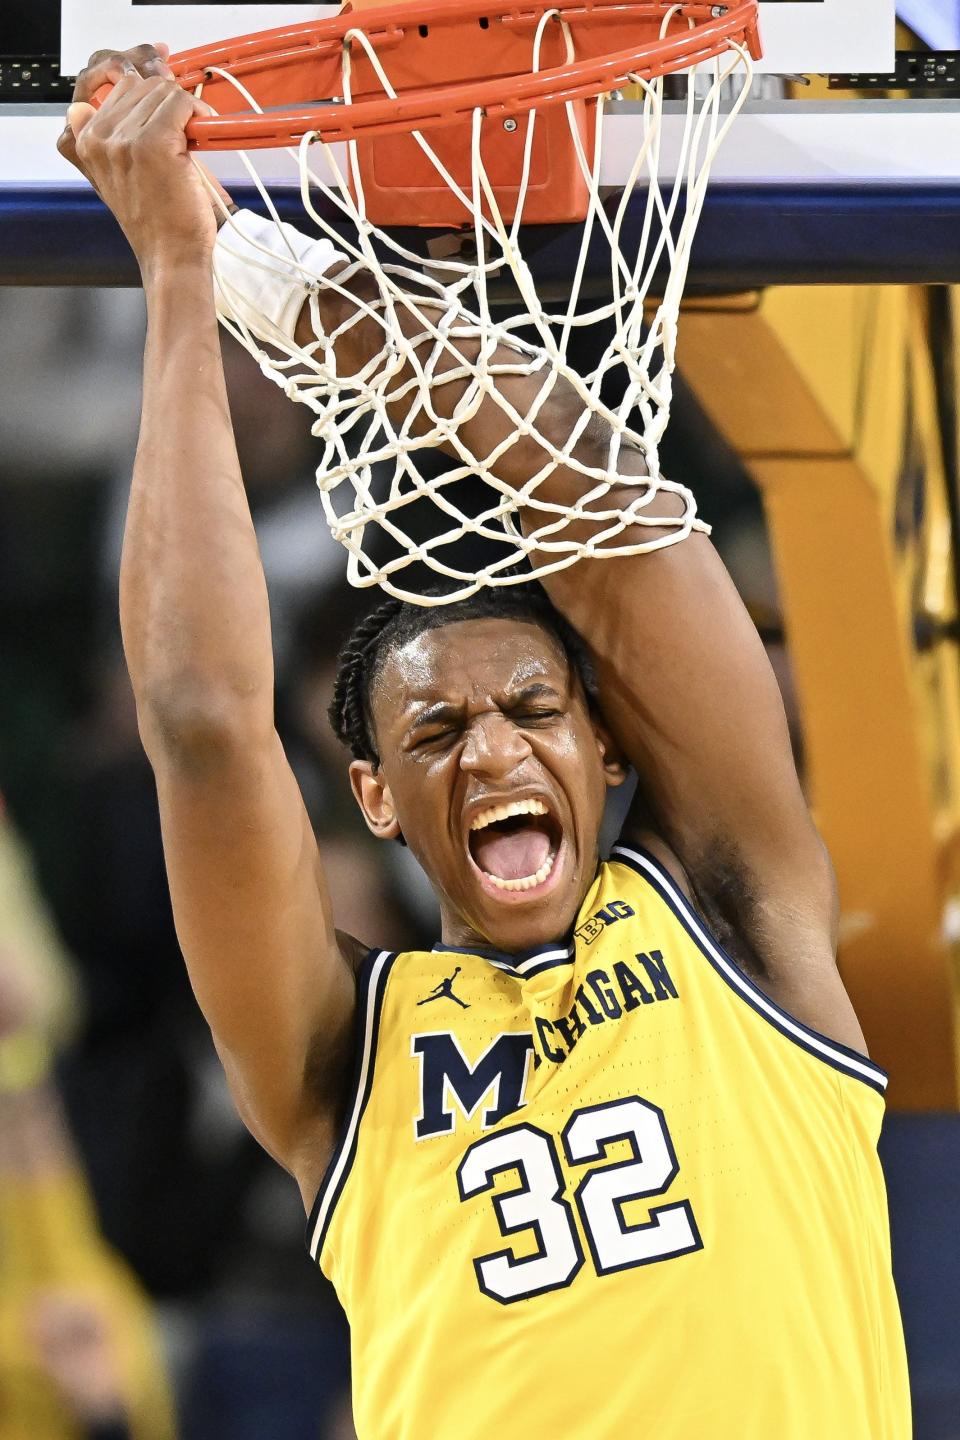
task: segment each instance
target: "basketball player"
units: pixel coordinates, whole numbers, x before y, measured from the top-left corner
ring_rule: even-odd
[[[834,962],[837,908],[832,869],[797,784],[778,692],[759,641],[710,543],[701,534],[652,555],[584,562],[534,588],[486,592],[465,603],[427,610],[388,600],[358,627],[344,655],[331,713],[351,751],[353,792],[375,837],[405,840],[432,880],[443,918],[437,946],[421,953],[374,953],[336,930],[313,834],[274,728],[272,659],[266,589],[231,433],[210,277],[217,221],[185,150],[184,127],[198,105],[164,77],[163,55],[145,46],[127,56],[97,55],[77,85],[82,102],[107,78],[119,83],[100,111],[74,106],[65,145],[117,216],[140,262],[148,308],[143,410],[121,570],[121,621],[143,741],[156,775],[170,885],[184,954],[241,1113],[255,1136],[297,1179],[309,1211],[309,1249],[336,1286],[352,1325],[357,1431],[362,1440],[529,1440],[546,1436],[609,1440],[901,1440],[910,1433],[907,1382],[877,1148],[886,1076],[870,1059]],[[604,796],[633,764],[642,790],[609,861],[597,855]],[[489,454],[503,420],[481,409],[468,441]],[[541,485],[542,498],[570,502],[581,482],[564,469]],[[518,484],[541,463],[530,441],[504,458]],[[560,392],[539,422],[562,439],[571,424]],[[605,434],[581,442],[605,456]]]

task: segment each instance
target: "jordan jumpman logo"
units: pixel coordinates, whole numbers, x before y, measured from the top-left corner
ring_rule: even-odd
[[[453,993],[453,984],[456,978],[461,972],[461,967],[458,966],[450,977],[443,979],[428,996],[417,1002],[418,1007],[442,998],[449,999],[462,1008],[470,1008],[469,1004],[463,1001]]]

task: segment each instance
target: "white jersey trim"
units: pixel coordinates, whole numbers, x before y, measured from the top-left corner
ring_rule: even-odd
[[[379,951],[363,966],[357,1001],[358,1048],[348,1116],[320,1185],[307,1225],[307,1242],[311,1258],[317,1262],[338,1200],[346,1184],[356,1151],[360,1123],[371,1091],[382,1003],[390,968],[396,957],[396,952]]]
[[[611,862],[620,859],[645,877],[661,895],[702,952],[729,986],[786,1037],[810,1053],[851,1077],[859,1079],[881,1093],[885,1092],[889,1078],[887,1072],[860,1053],[828,1038],[795,1018],[785,1011],[736,965],[710,933],[699,916],[668,873],[654,857],[639,849],[619,843],[610,853]]]

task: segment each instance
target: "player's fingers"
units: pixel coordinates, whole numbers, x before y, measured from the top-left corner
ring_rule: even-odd
[[[84,102],[74,102],[67,108],[65,127],[57,141],[57,148],[60,154],[72,164],[80,168],[76,147],[77,139],[85,125],[95,116],[96,112],[93,106]]]
[[[117,52],[98,52],[78,75],[75,84],[72,98],[76,101],[88,101],[106,84],[117,84],[125,74],[139,74],[134,61],[124,54]]]
[[[166,118],[172,113],[190,118],[195,113],[194,98],[182,90],[175,82],[156,79],[141,84],[136,94],[131,95],[123,110],[123,128],[126,133],[131,134],[151,121],[162,109]]]
[[[68,108],[66,118],[66,124],[74,139],[78,137],[85,126],[96,114],[96,110],[91,104],[83,102],[74,102]]]
[[[120,79],[106,95],[99,106],[92,106],[86,101],[73,102],[85,107],[77,118],[83,117],[82,129],[85,133],[84,138],[88,141],[94,138],[102,139],[116,132],[123,123],[127,115],[138,103],[146,89],[166,83],[158,79],[144,80],[136,70],[132,69],[125,72]],[[75,145],[79,137],[79,132],[75,133],[69,122],[61,138],[64,143],[60,151],[72,160],[70,149],[71,139]],[[94,110],[93,116],[87,113],[88,108]]]
[[[92,118],[87,120],[75,142],[78,168],[84,169],[92,154],[92,147],[126,148],[146,131],[158,128],[183,131],[188,121],[197,113],[210,113],[209,108],[184,91],[175,82],[158,79],[143,80],[138,77],[134,84],[118,86]]]
[[[92,56],[88,65],[78,76],[74,87],[72,102],[87,103],[103,85],[119,83],[125,74],[136,74],[136,67],[127,57],[117,52],[101,51]],[[75,165],[76,159],[74,145],[76,133],[68,121],[57,143],[58,150]]]
[[[171,78],[173,73],[167,63],[169,49],[165,46],[143,45],[126,52],[103,50],[95,52],[77,78],[72,99],[82,101],[89,100],[106,84],[116,84],[124,74],[134,73],[146,78],[154,77]]]
[[[153,82],[144,79],[134,67],[128,65],[110,87],[108,82],[91,93],[82,92],[73,96],[73,103],[87,104],[92,102],[96,110],[107,118],[104,123],[114,123],[134,103],[140,88],[150,83],[160,83],[156,78]]]
[[[172,78],[174,74],[167,63],[170,52],[169,47],[164,44],[143,44],[126,53],[133,61],[144,76],[158,75],[162,78]]]
[[[114,66],[131,66],[145,78],[158,74],[169,79],[169,47],[165,45],[142,44],[125,51],[109,50],[100,50],[93,53],[78,77],[78,83],[83,80],[86,85],[93,84],[96,89],[104,82],[95,73]]]
[[[97,128],[105,133],[117,133],[121,128],[133,130],[139,127],[168,94],[184,94],[176,82],[158,77],[143,78],[138,75],[132,78],[125,76],[104,100],[99,110],[100,123]]]
[[[74,102],[68,113],[68,122],[58,145],[61,154],[86,174],[94,149],[99,145],[125,143],[141,128],[145,120],[161,102],[169,90],[179,91],[175,83],[157,78],[144,79],[136,72],[123,76],[98,109],[87,102]]]
[[[103,52],[96,64],[91,63],[80,72],[75,83],[73,98],[77,100],[87,100],[105,83],[117,83],[126,73],[138,73],[135,63],[124,54],[115,52]]]
[[[176,83],[155,91],[155,103],[143,103],[131,119],[143,128],[175,127],[183,130],[194,115],[212,113],[208,106],[183,90]]]

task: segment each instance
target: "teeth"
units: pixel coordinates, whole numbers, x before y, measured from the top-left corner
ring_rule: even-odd
[[[525,877],[507,880],[501,878],[485,872],[488,880],[497,888],[507,891],[521,891],[533,888],[546,880],[551,873],[556,857],[553,852],[535,874]]]
[[[525,799],[490,807],[475,817],[470,826],[471,831],[479,830],[497,822],[519,815],[527,814],[544,815],[548,813],[546,805],[538,799]],[[509,886],[521,885],[526,882],[503,882]]]

